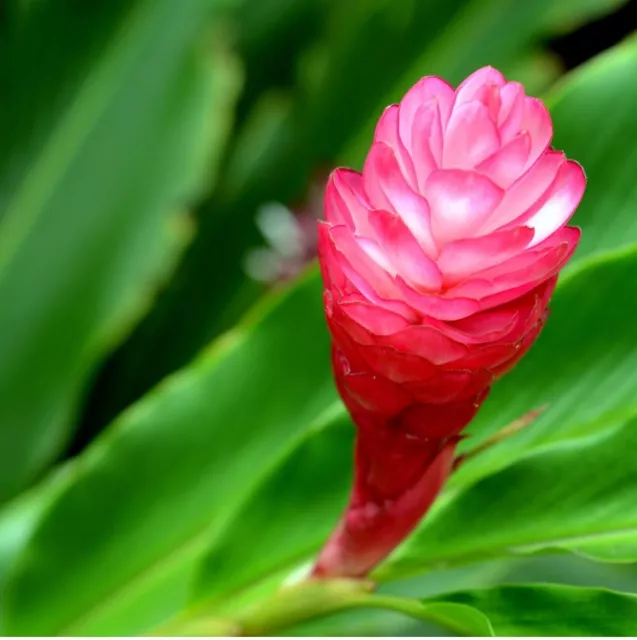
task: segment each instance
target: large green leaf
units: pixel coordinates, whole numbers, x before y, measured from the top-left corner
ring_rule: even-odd
[[[460,564],[487,557],[545,550],[577,548],[583,541],[590,549],[596,541],[604,546],[607,537],[621,532],[637,536],[637,514],[633,507],[637,498],[637,470],[630,455],[623,455],[637,445],[637,419],[632,419],[621,427],[573,441],[566,441],[537,452],[473,485],[429,515],[421,527],[378,571],[385,579],[404,573],[416,572],[427,567]]]
[[[583,234],[575,256],[576,260],[606,250],[637,243],[637,192],[634,176],[637,165],[637,150],[631,142],[637,135],[637,114],[632,106],[637,100],[637,86],[632,80],[637,74],[637,38],[633,37],[626,42],[606,52],[572,73],[552,91],[548,98],[555,129],[553,145],[581,163],[587,173],[588,181],[586,193],[573,221],[582,227]]]
[[[7,582],[15,564],[36,527],[44,512],[63,488],[68,478],[71,465],[67,464],[49,476],[46,481],[3,506],[0,510],[0,601]],[[0,605],[0,634],[3,627],[3,611]]]
[[[534,636],[547,637],[556,636],[629,637],[637,634],[637,596],[603,589],[569,587],[553,585],[512,585],[503,587],[452,594],[444,598],[444,604],[461,604],[481,612],[488,618],[496,636]],[[481,635],[481,629],[476,627],[470,635]]]
[[[610,532],[602,537],[595,537],[589,540],[585,539],[576,544],[568,545],[570,550],[584,557],[604,562],[623,563],[633,563],[637,561],[637,530],[633,529],[629,529],[621,531]]]
[[[435,625],[463,636],[599,636],[604,637],[633,636],[637,630],[637,595],[596,588],[571,587],[545,584],[531,585],[513,585],[447,594],[434,601],[366,593],[364,585],[341,580],[324,583],[310,583],[283,590],[252,608],[226,620],[206,617],[184,621],[169,630],[196,635],[206,635],[224,626],[243,636],[277,635],[283,632],[299,632],[297,624],[340,611],[363,609],[383,609],[400,613]]]
[[[70,483],[45,514],[16,562],[1,600],[7,633],[86,633],[127,634],[139,632],[173,614],[183,604],[198,555],[262,475],[336,397],[329,370],[328,336],[324,324],[321,298],[316,277],[300,283],[282,299],[269,304],[224,338],[189,368],[171,378],[120,417],[110,430],[77,460]]]
[[[24,486],[59,452],[69,433],[79,396],[92,369],[148,304],[153,285],[171,264],[182,237],[175,214],[203,185],[202,179],[212,151],[218,152],[227,128],[229,109],[238,89],[235,66],[219,45],[208,43],[211,3],[205,0],[187,3],[186,9],[178,0],[82,3],[41,2],[31,8],[26,19],[4,41],[4,64],[10,64],[9,91],[0,112],[3,131],[8,132],[0,157],[0,196],[3,206],[0,237],[0,501]]]
[[[449,606],[458,592],[484,590],[490,587],[524,584],[544,585],[551,584],[588,588],[582,593],[585,600],[591,588],[634,593],[637,582],[637,575],[634,569],[625,565],[595,563],[572,554],[552,555],[534,555],[517,558],[504,558],[458,567],[444,571],[433,571],[401,581],[384,583],[377,590],[377,594],[422,599],[429,605],[436,599]],[[368,610],[356,609],[313,619],[286,629],[284,635],[309,636],[397,636],[420,637],[443,634],[421,619],[412,619],[389,610]],[[476,635],[479,630],[474,628],[469,634]]]
[[[543,406],[548,407],[528,428],[485,451],[458,470],[453,479],[454,486],[466,484],[509,463],[521,450],[539,446],[549,441],[596,431],[618,424],[635,413],[637,406],[637,347],[630,301],[637,295],[637,282],[626,276],[637,268],[637,253],[629,251],[615,258],[587,265],[565,277],[551,305],[551,315],[546,327],[531,351],[512,372],[496,383],[491,396],[469,428],[469,432],[479,437],[496,430],[530,410]],[[474,446],[474,438],[468,438],[464,447]]]
[[[208,612],[186,614],[171,624],[157,630],[163,635],[204,635],[217,634],[219,629],[241,636],[256,636],[275,635],[287,631],[295,631],[298,624],[348,609],[382,609],[399,613],[450,629],[462,635],[476,632],[480,635],[492,636],[492,628],[486,616],[473,607],[458,603],[436,602],[423,602],[414,599],[370,593],[372,585],[364,581],[348,579],[336,579],[329,581],[309,581],[282,589],[252,606],[224,617],[211,616]]]
[[[328,535],[340,510],[344,507],[352,471],[352,449],[354,430],[340,403],[335,403],[321,417],[306,434],[271,471],[222,532],[214,538],[211,549],[202,562],[193,596],[195,600],[204,600],[206,605],[226,606],[228,598],[235,599],[239,593],[285,570],[289,571],[296,563],[304,563]],[[255,530],[261,532],[257,538],[254,534]]]

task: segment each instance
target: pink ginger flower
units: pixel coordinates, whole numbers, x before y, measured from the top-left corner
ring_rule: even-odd
[[[325,288],[325,311],[333,342],[333,367],[338,390],[357,427],[355,479],[349,506],[314,567],[314,576],[364,576],[412,530],[436,498],[450,472],[461,433],[485,399],[493,382],[511,369],[531,346],[547,318],[547,306],[559,273],[574,252],[581,234],[578,228],[565,226],[583,196],[586,178],[581,167],[550,147],[553,126],[548,111],[538,99],[527,97],[521,84],[508,81],[495,69],[487,67],[474,72],[455,90],[439,77],[424,77],[399,102],[387,108],[380,119],[362,173],[340,168],[332,172],[325,191],[325,222],[319,223],[319,256]]]

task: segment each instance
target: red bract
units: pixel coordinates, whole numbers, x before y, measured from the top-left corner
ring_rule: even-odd
[[[325,310],[333,342],[333,367],[338,389],[358,429],[355,482],[349,507],[321,555],[314,572],[315,576],[364,575],[412,530],[439,492],[450,470],[459,434],[474,416],[494,380],[511,369],[533,343],[543,325],[558,273],[572,255],[579,239],[579,229],[565,226],[581,199],[586,184],[582,167],[551,148],[552,126],[549,113],[538,99],[527,97],[521,84],[506,81],[494,68],[486,67],[474,73],[455,90],[438,77],[424,77],[400,101],[382,113],[362,174],[341,168],[331,174],[325,193],[325,222],[319,223],[319,256],[325,287]]]

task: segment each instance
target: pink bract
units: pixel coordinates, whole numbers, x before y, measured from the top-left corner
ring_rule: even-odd
[[[515,365],[540,333],[557,276],[577,246],[580,230],[566,225],[583,196],[586,180],[581,166],[550,147],[553,130],[550,115],[540,100],[526,96],[520,83],[506,81],[499,71],[487,66],[470,75],[456,90],[439,77],[424,77],[398,103],[387,108],[381,116],[361,174],[345,168],[332,172],[325,191],[325,222],[319,223],[319,256],[325,287],[326,316],[333,341],[333,366],[338,389],[358,428],[357,470],[351,505],[318,562],[316,575],[363,575],[410,531],[434,499],[449,471],[459,434],[475,414],[494,380]]]

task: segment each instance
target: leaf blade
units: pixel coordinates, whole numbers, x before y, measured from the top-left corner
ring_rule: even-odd
[[[3,261],[0,270],[0,348],[3,352],[0,379],[0,502],[27,484],[60,452],[71,430],[78,400],[90,373],[112,343],[118,341],[150,300],[149,292],[173,261],[184,239],[176,224],[174,212],[200,190],[204,170],[220,150],[237,87],[236,69],[230,64],[219,65],[220,53],[213,51],[212,59],[202,50],[205,3],[197,3],[169,24],[170,2],[150,3],[140,0],[113,22],[108,48],[102,49],[89,40],[91,55],[81,77],[69,71],[62,84],[71,95],[64,108],[53,108],[45,131],[38,127],[24,135],[24,148],[9,145],[0,163],[0,182],[8,212],[0,222]],[[30,88],[17,84],[17,94],[3,113],[17,119]],[[43,29],[49,41],[57,36],[45,21],[46,12],[21,37],[27,42]],[[29,159],[14,189],[7,186],[22,155]],[[219,109],[219,118],[208,118],[211,106]],[[148,67],[149,56],[165,64]],[[152,39],[167,28],[170,37]],[[30,126],[18,118],[15,126]]]

